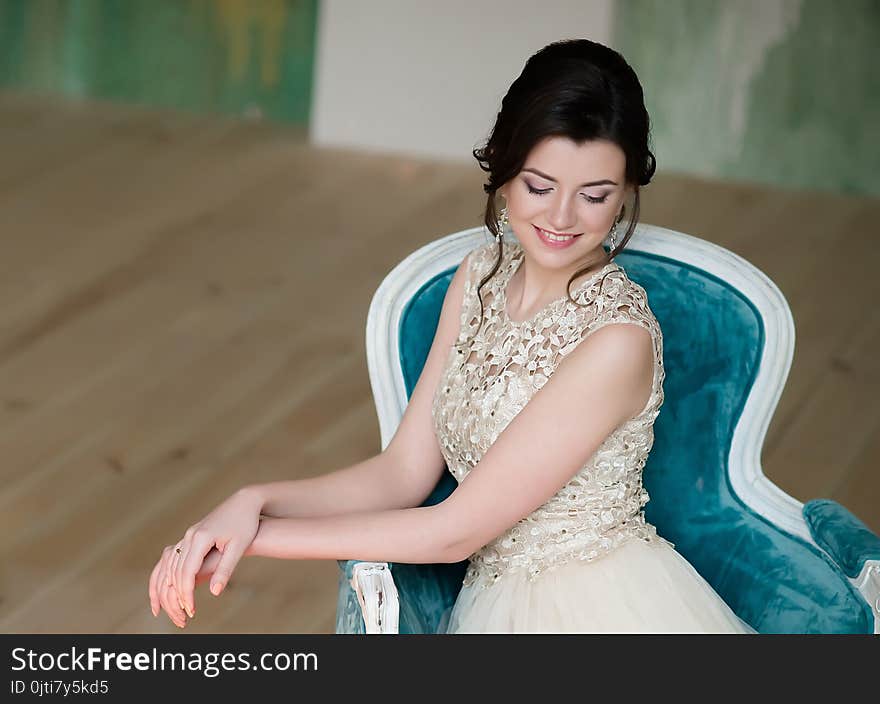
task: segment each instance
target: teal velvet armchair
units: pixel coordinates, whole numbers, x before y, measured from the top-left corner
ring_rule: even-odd
[[[764,476],[759,459],[765,435],[788,374],[794,351],[794,323],[786,300],[770,279],[735,253],[695,237],[650,225],[639,225],[625,250],[617,259],[632,280],[644,287],[664,334],[665,401],[655,425],[655,442],[643,474],[650,497],[645,516],[707,580],[739,616],[761,633],[880,633],[880,539],[844,507],[828,499],[798,502]],[[447,285],[466,253],[490,240],[481,226],[449,235],[415,251],[388,275],[374,296],[367,320],[368,364],[384,449],[394,434],[431,345]],[[436,633],[459,591],[466,563],[421,565],[340,561],[337,633]],[[439,503],[454,490],[456,482],[447,473],[425,503]]]

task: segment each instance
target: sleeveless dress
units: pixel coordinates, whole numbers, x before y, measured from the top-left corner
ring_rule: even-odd
[[[582,468],[549,501],[470,556],[459,596],[441,620],[440,633],[754,633],[681,555],[646,522],[643,509],[649,498],[642,484],[642,471],[653,443],[653,425],[663,401],[663,343],[660,327],[649,306],[644,288],[629,279],[622,267],[613,261],[571,290],[572,297],[586,307],[578,307],[563,296],[523,322],[507,317],[506,294],[508,281],[522,263],[525,254],[517,241],[505,240],[500,268],[481,290],[484,312],[481,328],[477,287],[494,265],[498,250],[495,242],[478,247],[469,255],[459,338],[452,348],[432,402],[432,421],[449,471],[460,484],[507,425],[547,381],[563,358],[591,333],[609,323],[633,323],[649,329],[654,342],[654,376],[652,392],[643,410],[611,433]]]

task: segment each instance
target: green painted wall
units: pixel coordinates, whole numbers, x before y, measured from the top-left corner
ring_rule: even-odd
[[[310,108],[318,0],[0,0],[0,87],[43,93],[114,100],[170,107],[199,112],[258,113],[272,119],[307,125]]]
[[[615,0],[613,42],[640,73],[651,117],[659,170],[848,193],[880,196],[880,0]],[[238,114],[254,112],[271,119],[307,125],[310,110],[319,0],[0,0],[0,88],[106,99],[207,112]]]
[[[619,0],[615,8],[614,43],[640,75],[652,119],[658,169],[801,188],[880,196],[880,1],[872,0]]]

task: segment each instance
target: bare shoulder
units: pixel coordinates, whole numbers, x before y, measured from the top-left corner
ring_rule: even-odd
[[[604,359],[610,358],[621,359],[625,363],[650,367],[653,360],[653,335],[645,324],[640,321],[624,318],[609,321],[589,333],[584,340],[566,359],[576,358],[588,355],[598,356]]]
[[[655,355],[654,339],[651,330],[641,321],[627,318],[608,322],[590,333],[560,364],[554,373],[558,382],[570,383],[577,389],[582,380],[601,376],[605,380],[607,387],[624,405],[624,420],[634,416],[645,407],[653,390]]]

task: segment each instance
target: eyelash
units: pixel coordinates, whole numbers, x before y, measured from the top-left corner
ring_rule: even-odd
[[[550,189],[534,189],[530,184],[526,184],[528,189],[530,193],[538,195],[544,195],[549,192]],[[607,199],[607,195],[600,198],[596,198],[589,196],[585,196],[586,200],[591,203],[598,204],[604,203]]]

